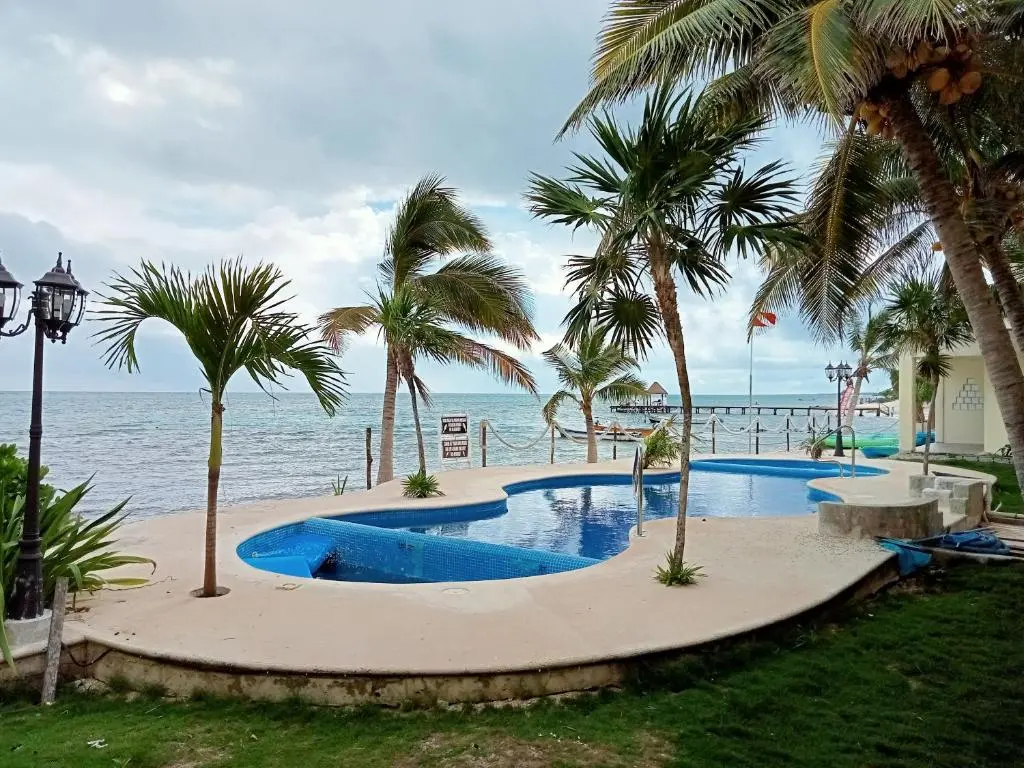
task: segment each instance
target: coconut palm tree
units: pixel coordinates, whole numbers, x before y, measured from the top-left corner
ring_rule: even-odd
[[[682,403],[682,440],[679,506],[674,552],[681,558],[685,542],[690,437],[692,426],[692,401],[675,275],[697,295],[708,295],[729,279],[724,259],[730,252],[759,255],[769,243],[792,243],[798,234],[785,220],[793,215],[794,187],[779,162],[752,169],[744,163],[745,150],[753,146],[766,123],[760,116],[740,116],[718,125],[711,119],[705,99],[664,87],[647,97],[640,126],[626,129],[608,114],[590,119],[589,130],[603,154],[595,156],[578,155],[565,180],[533,175],[527,197],[533,215],[576,228],[589,227],[600,235],[601,241],[594,255],[572,257],[568,279],[578,301],[566,317],[569,340],[579,339],[592,322],[613,341],[644,355],[662,333],[672,351]]]
[[[400,379],[415,376],[415,354],[402,343],[403,325],[421,298],[438,320],[471,333],[489,334],[524,351],[538,338],[531,319],[532,303],[528,284],[522,273],[490,255],[491,245],[481,220],[459,203],[455,189],[445,186],[443,177],[429,175],[420,180],[400,203],[386,238],[384,258],[378,265],[380,289],[369,305],[338,307],[323,314],[318,322],[324,339],[336,349],[341,349],[347,337],[377,326],[386,347],[386,368],[377,483],[394,479],[393,443],[396,399]],[[498,351],[482,345],[466,359],[471,366],[483,361],[505,381],[535,392],[531,377],[510,356],[493,354]],[[379,322],[395,315],[397,325]],[[426,461],[420,433],[420,457]],[[462,254],[439,266],[442,259]]]
[[[938,234],[953,281],[971,320],[1008,435],[1018,478],[1024,483],[1024,375],[999,309],[984,279],[981,253],[960,210],[957,195],[927,124],[937,105],[946,108],[950,120],[962,112],[979,111],[1002,125],[1020,124],[1024,108],[1024,91],[1017,82],[1024,63],[1024,13],[1019,2],[923,0],[844,0],[829,2],[778,0],[722,0],[684,3],[661,0],[614,0],[600,33],[592,71],[592,88],[570,118],[567,128],[577,125],[600,104],[627,98],[657,83],[718,75],[710,90],[722,109],[761,109],[797,117],[816,112],[840,126],[897,139],[918,184],[927,215]]]
[[[923,473],[928,475],[931,435],[934,429],[936,400],[940,380],[951,372],[949,351],[956,347],[970,342],[973,336],[968,318],[958,296],[942,278],[940,270],[934,269],[917,274],[910,274],[894,286],[883,315],[884,323],[883,333],[897,353],[911,354],[917,357],[916,374],[931,384],[923,462]]]
[[[903,157],[897,141],[848,132],[827,147],[800,220],[807,236],[807,246],[790,252],[778,250],[766,254],[762,266],[767,275],[752,304],[750,316],[797,306],[807,325],[821,338],[831,340],[844,334],[845,320],[858,304],[872,299],[887,282],[914,264],[930,260],[937,246],[935,230],[926,214],[919,186]],[[1024,301],[1011,256],[1019,254],[1017,232],[1024,222],[1024,156],[986,122],[976,131],[967,129],[964,119],[953,123],[936,119],[928,127],[943,150],[942,155],[958,196],[961,210],[991,274],[997,295],[1019,349],[1024,349]]]
[[[218,494],[222,461],[222,438],[225,392],[234,375],[242,370],[264,390],[281,385],[291,370],[302,374],[327,415],[333,415],[342,403],[345,392],[344,377],[329,347],[314,339],[315,332],[300,322],[297,315],[286,310],[288,282],[277,267],[266,263],[248,267],[240,259],[224,262],[196,276],[175,267],[144,262],[126,276],[116,274],[96,315],[102,327],[94,336],[105,346],[104,360],[109,367],[138,372],[137,335],[143,323],[152,319],[167,322],[183,336],[199,365],[211,406],[207,491],[204,579],[200,595],[209,598],[223,593],[217,582],[216,559]]]
[[[645,394],[646,386],[633,372],[640,369],[638,361],[624,351],[620,344],[607,342],[604,331],[597,330],[583,335],[575,349],[571,349],[563,343],[559,343],[543,353],[544,359],[554,370],[562,386],[548,401],[543,408],[544,417],[549,424],[553,423],[562,404],[568,400],[577,404],[583,413],[587,436],[587,461],[594,464],[598,459],[597,441],[593,412],[594,401],[618,402]]]
[[[863,382],[868,381],[870,373],[874,370],[895,368],[898,363],[898,356],[893,353],[891,340],[886,332],[888,319],[885,313],[872,315],[870,313],[864,318],[859,317],[851,324],[847,339],[847,345],[856,355],[856,365],[853,372],[854,388],[845,417],[845,424],[853,426]]]

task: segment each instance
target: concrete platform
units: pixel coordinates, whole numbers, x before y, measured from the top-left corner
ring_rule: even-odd
[[[629,473],[629,461],[598,464],[487,468],[441,473],[444,499],[406,501],[397,482],[340,497],[261,502],[224,509],[220,519],[219,580],[231,593],[216,599],[195,599],[189,594],[201,581],[204,517],[202,513],[170,515],[129,525],[121,541],[125,551],[153,558],[159,566],[148,587],[104,592],[78,601],[87,611],[68,616],[68,637],[85,638],[80,650],[91,662],[86,674],[102,679],[121,675],[140,685],[157,683],[181,695],[200,689],[265,698],[300,695],[321,703],[398,702],[412,697],[474,701],[546,694],[610,684],[621,680],[627,660],[707,644],[798,616],[881,576],[894,557],[869,540],[819,535],[816,515],[758,519],[688,518],[687,561],[704,566],[706,577],[693,587],[665,588],[651,578],[673,541],[675,520],[656,520],[621,554],[593,567],[546,576],[498,581],[399,585],[337,582],[284,577],[250,567],[234,555],[238,543],[262,530],[308,517],[384,508],[445,506],[504,498],[501,486],[514,481],[595,471]],[[920,469],[912,463],[869,461],[892,472],[884,477],[814,479],[811,484],[852,501],[907,499],[908,475]]]

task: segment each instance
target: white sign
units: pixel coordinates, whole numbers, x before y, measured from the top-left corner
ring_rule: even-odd
[[[447,460],[470,460],[469,414],[447,414],[440,417],[440,444],[442,461]]]

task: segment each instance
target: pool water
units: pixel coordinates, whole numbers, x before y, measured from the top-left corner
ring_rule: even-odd
[[[635,526],[637,505],[631,484],[623,484],[622,478],[600,477],[589,478],[567,477],[510,486],[504,508],[482,505],[474,518],[450,520],[450,510],[426,510],[415,513],[423,521],[416,525],[389,526],[388,513],[357,516],[353,521],[417,533],[458,538],[568,554],[602,560],[618,554],[628,546],[630,529]],[[818,508],[803,478],[693,471],[691,475],[688,499],[688,517],[754,517],[811,514]],[[644,489],[644,509],[645,521],[676,516],[678,504],[678,474],[648,477]]]
[[[636,503],[629,475],[583,474],[516,483],[505,487],[507,500],[427,509],[401,509],[354,513],[332,518],[313,518],[257,534],[239,545],[238,555],[255,567],[281,574],[355,582],[403,584],[519,578],[583,569],[626,550],[636,519]],[[808,487],[807,479],[839,475],[841,470],[835,463],[754,459],[695,460],[689,480],[688,516],[744,518],[813,514],[819,501],[838,498]],[[645,520],[675,517],[678,503],[678,472],[647,475],[643,490]],[[866,467],[857,474],[879,474],[885,471]]]

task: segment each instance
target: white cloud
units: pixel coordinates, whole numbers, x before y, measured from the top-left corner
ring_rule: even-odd
[[[205,58],[190,60],[159,58],[132,60],[115,55],[105,48],[93,45],[83,46],[61,35],[47,34],[42,36],[42,41],[73,68],[87,85],[102,97],[117,104],[127,106],[161,106],[176,100],[187,100],[209,107],[238,107],[242,101],[241,91],[230,82],[235,69],[234,63],[228,59]]]

